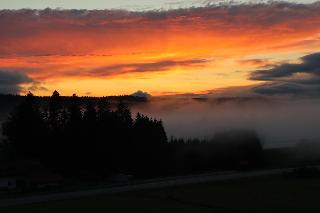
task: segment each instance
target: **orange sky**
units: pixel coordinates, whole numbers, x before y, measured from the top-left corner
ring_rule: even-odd
[[[21,93],[31,89],[36,95],[48,95],[57,88],[64,96],[74,93],[81,95],[96,95],[94,96],[129,94],[137,90],[143,90],[155,95],[174,93],[200,92],[225,87],[245,86],[261,83],[248,79],[249,73],[259,67],[285,61],[294,61],[305,54],[320,51],[320,5],[315,5],[268,4],[270,5],[244,5],[229,7],[198,8],[156,12],[97,11],[67,11],[55,10],[37,11],[33,10],[7,11],[0,12],[0,70],[8,70],[12,72],[20,72],[31,78],[33,82],[22,83]]]

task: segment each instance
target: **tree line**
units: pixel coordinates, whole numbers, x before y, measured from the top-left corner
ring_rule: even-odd
[[[188,140],[172,138],[168,140],[162,121],[139,113],[133,116],[127,104],[120,100],[114,108],[107,98],[88,99],[85,104],[81,104],[79,96],[74,95],[70,98],[70,102],[66,104],[58,92],[54,91],[50,98],[47,106],[40,105],[37,97],[30,92],[21,104],[15,108],[3,125],[3,134],[6,138],[6,143],[10,145],[18,157],[38,160],[54,171],[64,175],[80,178],[105,178],[112,174],[122,173],[131,174],[137,177],[149,177],[182,174],[211,170],[235,169],[242,165],[250,167],[258,167],[262,165],[262,147],[259,138],[255,132],[249,131],[239,131],[216,134],[212,140],[201,141],[197,139]]]

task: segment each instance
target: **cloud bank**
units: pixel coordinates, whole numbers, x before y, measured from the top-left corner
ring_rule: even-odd
[[[24,74],[20,72],[14,71],[0,70],[0,94],[18,94],[22,91],[21,84],[29,83],[31,83],[34,81],[33,80]]]
[[[273,95],[280,94],[290,94],[308,96],[320,96],[320,53],[318,52],[312,54],[306,55],[300,58],[301,63],[283,63],[279,65],[276,65],[269,69],[261,70],[257,70],[251,73],[250,79],[264,81],[269,82],[263,85],[254,88],[254,91],[261,94]]]
[[[253,43],[248,48],[252,48],[262,41],[269,43],[273,40],[283,43],[287,39],[294,41],[303,35],[309,35],[320,30],[314,27],[320,23],[320,4],[316,3],[307,5],[301,4],[278,3],[270,4],[251,4],[227,6],[217,6],[164,11],[131,12],[122,10],[55,10],[51,9],[39,10],[0,10],[0,26],[3,30],[0,37],[4,45],[0,46],[0,55],[17,55],[21,56],[44,55],[103,54],[111,55],[125,52],[158,51],[164,48],[180,48],[184,50],[189,47],[196,49],[202,48],[211,41],[221,39],[223,35],[230,39],[229,44],[235,44],[249,40]],[[122,50],[125,46],[128,50]]]

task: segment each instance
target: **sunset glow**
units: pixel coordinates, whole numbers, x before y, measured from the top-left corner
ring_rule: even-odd
[[[132,12],[116,10],[40,10],[4,10],[0,12],[0,70],[21,73],[31,80],[19,83],[21,89],[17,92],[24,93],[29,90],[39,95],[50,95],[55,88],[63,94],[70,95],[75,92],[80,95],[92,95],[96,96],[130,94],[137,90],[146,91],[153,95],[189,93],[197,93],[226,87],[257,85],[264,82],[259,80],[253,80],[248,77],[251,72],[264,67],[286,62],[296,62],[303,56],[320,50],[320,26],[320,11],[320,5],[315,3],[307,5],[284,3],[209,7],[161,11]]]

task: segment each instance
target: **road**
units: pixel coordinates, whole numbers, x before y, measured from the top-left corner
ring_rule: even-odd
[[[140,183],[131,184],[119,186],[98,188],[79,191],[65,192],[61,192],[43,195],[38,195],[15,198],[5,199],[0,199],[0,207],[6,206],[19,205],[38,203],[61,200],[72,199],[91,196],[104,195],[108,195],[116,193],[137,191],[141,190],[161,188],[177,186],[202,183],[219,181],[232,180],[243,178],[257,177],[261,176],[279,174],[292,171],[292,168],[282,168],[284,169],[261,170],[256,171],[240,172],[221,172],[198,175],[183,176],[167,178],[157,179],[152,179],[144,181]]]

